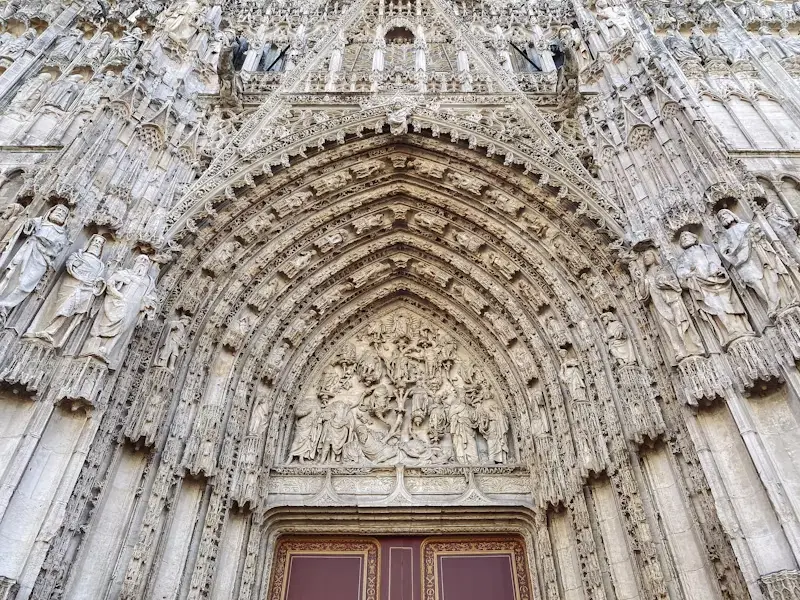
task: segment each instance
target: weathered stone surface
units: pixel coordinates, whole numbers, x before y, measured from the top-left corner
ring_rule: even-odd
[[[800,212],[800,7],[788,2],[689,2],[644,0],[322,1],[176,0],[169,2],[6,0],[0,17],[0,599],[263,597],[277,535],[285,531],[367,533],[516,531],[525,541],[537,599],[797,598],[800,565],[800,373],[800,249],[797,216]]]

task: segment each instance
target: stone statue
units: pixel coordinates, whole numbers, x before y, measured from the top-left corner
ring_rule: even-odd
[[[44,100],[44,104],[66,111],[80,94],[83,83],[83,77],[78,74],[68,76],[56,82],[45,96]]]
[[[41,99],[48,85],[52,80],[52,74],[44,72],[39,74],[35,77],[30,79],[20,87],[13,99],[9,105],[9,109],[13,112],[28,112],[34,109]]]
[[[187,316],[182,317],[169,321],[167,334],[162,346],[154,363],[154,366],[165,368],[170,371],[174,370],[175,364],[181,352],[188,345],[188,335],[187,330],[190,320]]]
[[[686,41],[680,33],[673,29],[669,31],[667,36],[664,41],[665,45],[671,52],[673,57],[679,62],[686,60],[697,60],[699,57],[688,41]]]
[[[781,242],[796,262],[800,263],[800,243],[797,232],[797,220],[793,218],[779,201],[773,200],[767,204],[764,211],[764,215],[767,221]]]
[[[302,465],[306,460],[315,460],[322,432],[321,407],[319,401],[315,398],[311,397],[305,399],[298,404],[295,410],[295,428],[293,442],[289,452],[289,463],[296,458]]]
[[[601,319],[606,329],[606,339],[609,349],[611,355],[619,365],[624,366],[631,365],[636,363],[636,357],[633,345],[624,327],[613,312],[606,312],[601,315]]]
[[[0,58],[17,59],[30,46],[37,37],[37,33],[35,29],[29,28],[18,38],[11,38],[0,45]]]
[[[0,254],[4,251],[11,238],[15,236],[18,229],[22,228],[25,210],[24,206],[16,202],[11,202],[0,209]]]
[[[131,31],[115,42],[111,45],[108,53],[103,63],[104,66],[126,66],[131,63],[134,59],[143,39],[143,32],[139,27],[134,27]]]
[[[661,265],[657,251],[653,249],[649,249],[644,252],[642,259],[645,271],[637,278],[637,297],[641,300],[650,300],[656,313],[658,324],[672,347],[677,361],[687,356],[702,354],[704,350],[700,337],[683,300],[680,281],[670,267]]]
[[[475,430],[477,426],[477,414],[475,408],[467,403],[463,395],[458,394],[448,410],[448,418],[455,457],[458,462],[464,464],[473,464],[478,462],[478,451],[475,436]]]
[[[351,461],[355,458],[352,454],[352,445],[354,440],[355,426],[353,410],[356,406],[341,399],[334,399],[326,404],[321,411],[322,426],[319,443],[319,454],[321,462],[334,462]]]
[[[96,234],[90,238],[84,250],[79,250],[69,256],[66,261],[66,271],[57,288],[54,301],[45,303],[40,318],[36,320],[27,335],[47,341],[57,348],[62,346],[81,322],[84,316],[88,314],[95,297],[100,296],[106,287],[103,278],[105,266],[101,259],[106,238]]]
[[[102,307],[91,329],[89,338],[84,346],[83,355],[95,357],[109,364],[112,368],[116,368],[122,360],[127,342],[130,335],[143,316],[151,315],[155,309],[156,302],[154,277],[150,274],[151,260],[145,255],[138,255],[131,268],[119,270],[111,274],[107,281]]]
[[[69,212],[65,205],[56,205],[47,212],[45,216],[27,220],[7,242],[0,255],[0,268],[4,268],[5,272],[0,282],[0,319],[5,320],[11,310],[22,302],[36,287],[49,269],[54,268],[56,259],[68,244],[68,240],[65,225]],[[19,237],[28,236],[23,243],[15,250]]]
[[[690,42],[696,53],[705,61],[723,57],[723,54],[719,47],[709,38],[705,34],[697,25],[692,30],[690,37]]]
[[[798,298],[797,290],[786,265],[766,238],[758,224],[744,222],[730,210],[724,209],[716,213],[722,229],[717,242],[717,246],[724,261],[734,270],[745,285],[753,290],[760,299],[766,304],[768,313],[772,316],[779,310],[797,302]]]
[[[58,39],[49,57],[51,61],[56,62],[69,63],[75,56],[80,46],[82,40],[83,32],[77,28],[73,28],[70,32]]]
[[[361,451],[367,460],[377,464],[384,463],[398,457],[399,451],[396,446],[389,445],[380,439],[378,434],[369,425],[369,419],[365,413],[358,412],[356,416],[355,431],[355,436],[357,440]]]
[[[569,392],[571,399],[575,402],[589,402],[582,369],[577,358],[568,358],[565,350],[561,350],[559,353],[562,359],[559,375],[561,380],[566,386]]]
[[[626,18],[618,13],[616,8],[609,5],[608,0],[597,0],[595,5],[597,20],[605,26],[608,31],[611,40],[624,36],[629,27],[628,23]]]
[[[503,409],[494,398],[487,398],[480,402],[477,408],[477,417],[478,429],[487,441],[488,449],[488,457],[491,462],[499,464],[506,462],[508,457],[508,446],[507,435],[509,428],[508,419]]]
[[[184,0],[173,5],[163,13],[162,30],[170,41],[180,48],[185,48],[198,29],[199,24],[198,21],[203,8],[198,0]]]
[[[726,346],[732,339],[753,333],[743,307],[732,286],[730,279],[713,247],[709,245],[699,243],[696,235],[685,230],[680,236],[679,241],[684,253],[677,259],[676,274],[683,288],[689,292],[694,312],[702,319],[709,324],[716,334],[721,345]]]

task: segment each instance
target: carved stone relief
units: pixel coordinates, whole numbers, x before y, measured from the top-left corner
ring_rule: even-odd
[[[514,463],[514,455],[510,445],[511,419],[493,384],[481,368],[479,361],[465,353],[455,338],[421,316],[402,308],[387,316],[371,322],[341,346],[319,374],[295,409],[292,439],[287,458],[288,463],[352,464],[465,465]]]

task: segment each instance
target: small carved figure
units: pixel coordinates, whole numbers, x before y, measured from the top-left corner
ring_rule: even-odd
[[[797,290],[787,267],[765,236],[758,224],[744,222],[730,210],[724,209],[717,213],[718,219],[723,228],[717,243],[722,259],[734,269],[742,282],[753,291],[767,306],[768,314],[773,315],[779,310],[797,302]]]
[[[477,416],[475,408],[467,403],[464,397],[458,391],[455,399],[448,409],[448,420],[450,424],[450,430],[455,458],[460,464],[476,464],[479,459],[475,431],[477,424]]]
[[[695,313],[712,327],[722,345],[726,345],[735,338],[753,333],[748,321],[745,310],[733,289],[730,279],[713,247],[709,245],[699,243],[697,236],[688,231],[684,231],[679,238],[680,245],[684,251],[677,261],[676,274],[692,300]]]
[[[611,40],[624,36],[629,27],[627,19],[618,13],[616,7],[610,6],[607,0],[597,0],[595,5],[597,20],[605,26],[608,31]]]
[[[779,201],[773,200],[766,205],[764,212],[765,217],[780,241],[795,260],[796,262],[800,263],[800,240],[798,240],[797,227],[797,220],[791,216]]]
[[[397,457],[399,452],[396,446],[389,445],[380,439],[378,433],[369,427],[369,417],[363,413],[358,412],[355,427],[355,436],[358,441],[361,451],[368,460],[376,464],[384,463]]]
[[[568,358],[565,350],[560,350],[562,361],[559,374],[561,380],[566,386],[569,391],[571,399],[575,402],[588,402],[589,400],[584,379],[583,371],[577,358]]]
[[[174,4],[163,13],[162,30],[171,42],[175,44],[180,48],[185,48],[188,43],[198,30],[199,24],[199,17],[203,8],[201,4],[196,0],[187,0]]]
[[[17,202],[13,202],[4,206],[0,211],[0,255],[4,252],[9,241],[17,235],[18,231],[23,225],[24,219],[25,207]]]
[[[656,312],[658,323],[671,345],[677,360],[693,355],[701,354],[704,350],[699,335],[683,300],[680,282],[675,274],[669,266],[661,266],[657,251],[649,248],[644,253],[642,259],[645,271],[637,279],[637,297],[641,300],[650,299]]]
[[[624,327],[614,313],[606,312],[601,315],[601,319],[606,329],[606,340],[608,344],[610,354],[620,366],[624,366],[631,365],[636,363],[636,358],[632,342],[629,337]]]
[[[131,31],[112,44],[102,66],[128,66],[134,59],[143,39],[143,32],[139,27],[134,27]]]
[[[696,53],[705,61],[711,60],[717,58],[723,57],[723,53],[717,45],[708,37],[705,34],[700,27],[696,26],[692,30],[690,37],[690,42]]]
[[[322,426],[319,444],[321,462],[347,462],[357,458],[348,453],[354,440],[354,432],[355,424],[352,412],[355,406],[342,399],[333,399],[321,411]]]
[[[66,262],[66,272],[62,278],[55,293],[55,299],[53,303],[46,302],[41,314],[47,319],[40,323],[34,322],[29,336],[46,340],[57,348],[63,345],[90,309],[94,298],[101,295],[106,287],[102,277],[106,267],[101,259],[105,238],[100,235],[92,235],[84,250],[79,250],[69,256]],[[66,330],[62,331],[64,324],[68,324]]]
[[[44,92],[52,79],[51,73],[41,73],[29,80],[20,87],[9,106],[10,112],[28,112],[34,109],[41,99]]]
[[[307,267],[313,259],[316,254],[315,249],[308,249],[299,253],[282,267],[282,272],[290,279],[294,278],[299,272]]]
[[[499,404],[496,399],[490,397],[481,401],[477,408],[477,417],[478,429],[486,440],[488,447],[488,457],[491,462],[501,464],[507,461],[509,451],[507,437],[509,422],[505,412]]]
[[[93,356],[109,364],[112,368],[116,368],[122,358],[129,337],[142,317],[152,315],[155,309],[156,299],[154,295],[155,281],[150,273],[151,261],[146,255],[138,255],[130,269],[121,269],[112,274],[107,281],[103,304],[90,332],[90,336],[84,347],[83,355]]]
[[[295,411],[295,425],[293,441],[289,453],[289,462],[296,458],[302,464],[307,460],[312,460],[316,458],[322,432],[321,405],[316,398],[310,397],[297,404]]]
[[[0,281],[0,320],[5,320],[11,310],[22,302],[36,287],[49,269],[54,268],[56,260],[68,243],[65,225],[69,212],[65,205],[57,205],[48,211],[44,217],[37,217],[26,221],[7,242],[0,255],[0,268],[5,268],[5,273]],[[15,247],[19,238],[24,235],[28,237],[15,252]]]
[[[154,363],[155,366],[165,368],[172,371],[181,352],[188,345],[188,337],[187,328],[190,322],[188,317],[185,316],[169,321],[167,335],[156,359]]]

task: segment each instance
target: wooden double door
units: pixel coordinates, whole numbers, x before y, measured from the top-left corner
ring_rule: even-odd
[[[360,537],[334,538],[288,537],[280,539],[276,551],[268,596],[268,600],[532,600],[523,541],[515,537],[476,536],[472,537]]]

